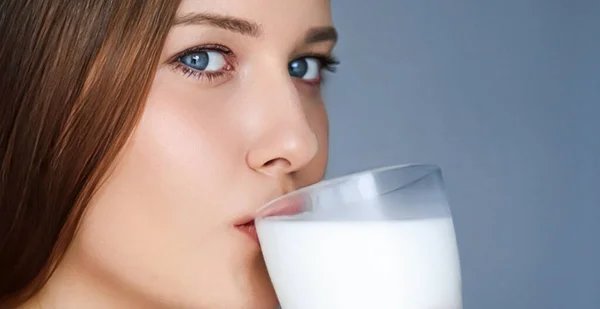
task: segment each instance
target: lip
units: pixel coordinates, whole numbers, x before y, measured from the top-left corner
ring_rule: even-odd
[[[307,210],[307,208],[301,196],[291,196],[281,200],[277,201],[273,204],[268,206],[261,211],[258,217],[264,218],[268,217],[285,216],[290,216],[298,214],[303,212]]]
[[[246,235],[252,240],[259,244],[259,241],[254,220],[255,219],[250,219],[243,223],[235,225],[235,228]]]
[[[243,217],[234,224],[235,228],[246,235],[252,240],[260,245],[260,244],[255,224],[255,219],[260,218],[280,216],[288,216],[302,213],[305,209],[301,197],[292,197],[278,201],[263,209],[256,214]]]

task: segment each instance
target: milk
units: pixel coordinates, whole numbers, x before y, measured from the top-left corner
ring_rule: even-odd
[[[268,271],[283,309],[462,309],[459,259],[451,217],[442,218],[389,221],[307,221],[267,219],[258,220],[256,226]]]

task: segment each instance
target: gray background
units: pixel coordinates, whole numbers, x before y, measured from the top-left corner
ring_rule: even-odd
[[[331,119],[331,157],[327,178],[368,168],[397,163],[424,162],[439,164],[443,169],[453,210],[461,255],[465,309],[554,309],[600,309],[600,162],[600,120],[600,1],[513,0],[509,1],[340,0],[332,2],[335,22],[341,34],[337,55],[343,62],[337,73],[327,81],[325,94]]]

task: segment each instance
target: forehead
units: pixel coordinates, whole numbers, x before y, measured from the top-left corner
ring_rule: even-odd
[[[181,4],[178,11],[178,16],[194,13],[211,13],[246,19],[256,23],[265,28],[266,32],[270,32],[269,29],[288,29],[296,27],[314,27],[329,26],[332,24],[329,0],[182,0]]]

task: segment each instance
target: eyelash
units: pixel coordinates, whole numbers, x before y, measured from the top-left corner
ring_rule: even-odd
[[[291,61],[294,61],[299,59],[308,58],[313,58],[319,61],[321,70],[325,70],[330,72],[335,73],[337,69],[337,67],[340,63],[338,59],[335,57],[331,55],[317,54],[304,54]]]
[[[227,75],[234,69],[235,63],[235,57],[232,51],[228,48],[222,45],[216,44],[208,44],[205,45],[193,47],[182,52],[173,57],[169,62],[174,69],[188,78],[194,78],[200,80],[204,79],[209,83]],[[220,71],[198,71],[187,66],[179,61],[183,57],[195,53],[199,53],[201,52],[217,52],[223,55],[227,64],[225,69]],[[314,53],[309,54],[305,54],[295,58],[293,61],[305,58],[315,58],[320,64],[320,71],[325,70],[334,73],[336,72],[337,66],[341,63],[334,56]],[[306,81],[308,83],[321,83],[322,76],[319,80],[314,82]]]

